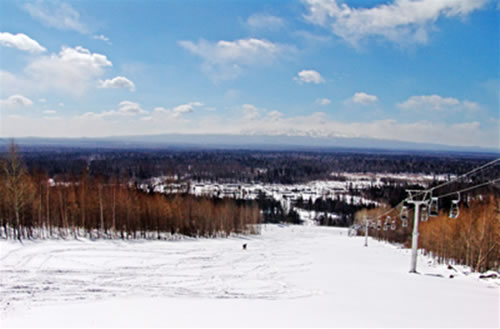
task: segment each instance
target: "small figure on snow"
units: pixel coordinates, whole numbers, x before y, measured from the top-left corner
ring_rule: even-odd
[[[245,250],[247,249],[247,244],[246,243],[242,245],[244,251]]]

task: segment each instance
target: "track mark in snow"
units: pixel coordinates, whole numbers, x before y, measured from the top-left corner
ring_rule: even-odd
[[[187,242],[150,241],[141,243],[108,241],[45,241],[29,242],[4,254],[0,262],[0,308],[6,310],[21,303],[29,305],[41,305],[62,301],[94,300],[118,296],[141,296],[264,299],[270,300],[308,297],[315,293],[300,289],[287,282],[286,275],[306,271],[311,264],[294,260],[302,253],[297,242],[268,240],[260,235],[243,239],[249,246],[249,250],[241,250],[241,239],[198,240]],[[296,235],[300,239],[307,239],[306,235]],[[276,244],[281,245],[277,251]]]

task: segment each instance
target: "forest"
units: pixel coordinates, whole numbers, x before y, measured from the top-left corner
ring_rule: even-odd
[[[302,151],[221,150],[137,149],[112,149],[29,147],[23,146],[20,151],[29,172],[43,170],[52,178],[64,180],[66,176],[77,175],[86,170],[91,176],[107,178],[112,177],[124,177],[138,181],[161,176],[175,176],[181,179],[196,181],[241,182],[254,182],[292,184],[324,179],[343,179],[331,173],[351,172],[443,174],[465,172],[489,159],[493,159],[497,155],[487,154],[431,153],[362,152],[358,150]],[[493,177],[500,177],[500,168],[488,173]]]
[[[483,191],[478,196],[469,198],[460,204],[458,218],[450,218],[450,202],[445,202],[437,217],[422,216],[419,223],[419,229],[418,246],[441,263],[466,265],[475,271],[483,272],[492,269],[498,269],[500,265],[500,198],[498,193],[490,190]],[[358,234],[363,236],[365,215],[370,222],[368,234],[377,239],[400,243],[406,247],[411,248],[413,222],[414,221],[413,210],[409,212],[409,221],[405,224],[402,220],[398,209],[381,216],[387,212],[387,208],[380,208],[359,210],[356,214],[356,222],[359,226]]]
[[[310,211],[314,211],[318,214],[317,219],[319,225],[345,227],[352,225],[354,221],[354,217],[357,212],[363,209],[371,209],[374,207],[358,204],[358,205],[345,202],[338,198],[334,199],[316,199],[314,202],[310,199],[306,201],[300,198],[295,202],[295,207]],[[328,216],[327,214],[336,214],[338,217],[333,218]]]
[[[161,239],[179,236],[208,237],[258,233],[258,223],[301,223],[300,216],[293,208],[285,210],[280,202],[261,195],[255,200],[193,196],[186,193],[162,194],[139,188],[149,178],[162,175],[186,182],[201,180],[228,182],[298,183],[316,179],[345,179],[338,172],[464,173],[488,161],[491,157],[425,154],[326,152],[225,151],[137,150],[104,150],[75,149],[49,150],[19,150],[13,142],[8,152],[3,152],[0,165],[0,237],[10,239],[73,237],[137,239]],[[418,242],[425,252],[431,254],[441,261],[468,265],[479,271],[498,267],[500,256],[500,202],[498,189],[490,185],[481,189],[479,194],[464,195],[459,218],[450,220],[447,215],[451,204],[451,198],[442,199],[441,214],[422,223]],[[406,189],[419,187],[400,181],[388,182],[383,186],[371,186],[365,189],[349,189],[349,194],[379,202],[383,206],[376,208],[352,204],[338,199],[294,200],[294,208],[317,212],[318,225],[349,226],[355,222],[359,225],[365,215],[373,218],[399,204],[406,197]],[[404,226],[396,210],[389,220],[382,218],[380,225],[373,224],[368,233],[375,238],[410,245],[412,222]],[[488,170],[460,180],[443,188],[442,194],[500,176],[500,166],[493,166]],[[436,181],[430,187],[440,183]]]
[[[158,239],[179,235],[198,237],[226,236],[232,233],[256,233],[258,228],[254,225],[261,222],[261,216],[257,203],[250,201],[239,201],[228,199],[202,198],[181,194],[170,196],[142,191],[129,181],[118,178],[92,176],[84,169],[81,174],[67,176],[64,181],[56,181],[50,178],[47,172],[39,169],[27,171],[16,147],[13,143],[8,155],[2,159],[0,178],[0,236],[9,239],[20,239],[62,237],[117,238],[126,239],[135,238]]]

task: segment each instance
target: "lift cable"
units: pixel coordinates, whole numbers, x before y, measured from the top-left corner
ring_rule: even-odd
[[[410,273],[418,273],[416,269],[418,252],[418,225],[421,220],[423,220],[419,214],[421,205],[427,207],[428,205],[427,194],[432,193],[432,191],[456,181],[461,178],[484,169],[500,161],[500,157],[467,173],[456,177],[455,179],[432,188],[423,190],[417,194],[411,195],[416,191],[408,190],[409,196],[392,208],[380,215],[375,217],[377,221],[377,230],[380,230],[381,223],[380,218],[394,210],[405,202],[409,202],[415,205],[414,210],[415,212],[413,224],[412,244],[412,253]],[[436,199],[442,198],[456,194],[458,194],[459,199],[452,201],[457,208],[458,204],[460,197],[460,193],[466,192],[477,188],[500,182],[500,177],[480,184],[433,197]],[[368,228],[370,223],[365,216],[365,247],[368,247]],[[458,207],[453,215],[450,210],[450,218],[458,218]],[[414,197],[418,196],[424,194],[424,197],[420,200],[414,200]],[[384,231],[387,231],[388,217],[384,224]],[[393,226],[391,224],[391,229],[394,230]],[[404,228],[406,226],[402,224]]]
[[[468,191],[484,186],[496,183],[496,182],[500,182],[500,178],[498,178],[493,180],[476,185],[471,187],[465,188],[461,190],[448,193],[437,196],[435,197],[439,198],[442,198],[453,195],[462,193]]]
[[[491,161],[466,173],[456,177],[453,179],[447,182],[445,182],[441,184],[426,190],[432,192],[432,191],[452,183],[458,181],[459,179],[467,176],[478,171],[480,171],[498,162],[500,162],[500,157],[496,159]]]
[[[376,216],[374,219],[379,219],[395,210],[397,210],[397,208],[403,204],[406,200],[405,198],[404,200],[400,202],[395,206],[381,214],[381,215]]]
[[[456,177],[449,181],[436,186],[429,189],[423,190],[414,196],[418,196],[424,193],[432,192],[432,191],[452,183],[456,181],[461,178],[465,177],[471,174],[485,169],[488,167],[500,162],[500,158],[491,161],[487,163],[468,172]],[[500,181],[500,178],[495,180],[480,184],[473,187],[470,187],[460,191],[451,192],[446,194],[441,195],[436,197],[440,198],[471,190],[473,189]],[[376,220],[381,218],[395,210],[402,205],[403,205],[407,198],[405,198],[395,206],[374,218]]]

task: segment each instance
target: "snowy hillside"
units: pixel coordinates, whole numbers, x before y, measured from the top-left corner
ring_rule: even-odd
[[[419,275],[408,273],[410,258],[408,250],[370,239],[368,248],[363,246],[364,237],[348,237],[346,229],[311,226],[286,226],[264,225],[261,235],[223,239],[189,239],[178,241],[91,241],[85,240],[18,242],[0,240],[0,292],[1,326],[44,326],[48,327],[85,326],[220,326],[243,327],[254,326],[405,327],[499,327],[499,279],[479,279],[477,274],[470,274],[462,268],[448,269],[422,256],[418,262]]]

